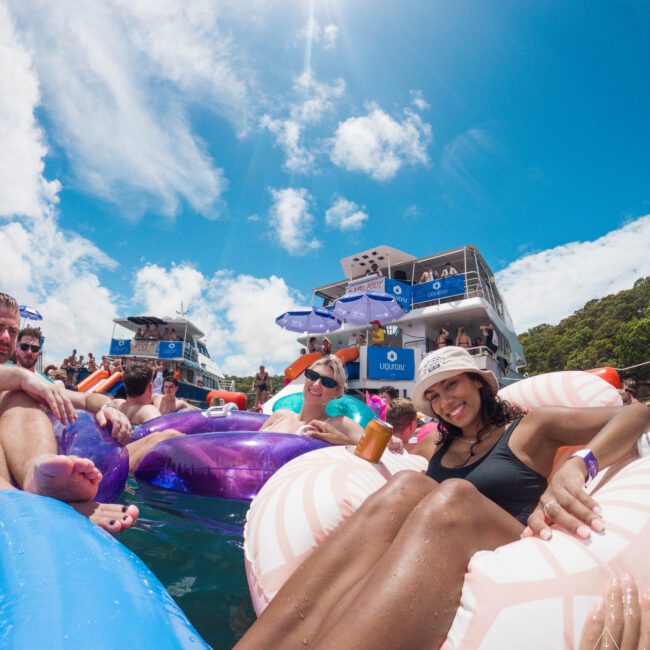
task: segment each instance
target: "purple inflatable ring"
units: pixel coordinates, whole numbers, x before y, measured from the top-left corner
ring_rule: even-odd
[[[158,444],[145,456],[135,472],[136,479],[164,488],[182,492],[225,499],[251,500],[271,476],[282,466],[297,456],[329,445],[323,441],[292,434],[241,431],[237,432],[207,433],[177,437]]]
[[[103,503],[115,501],[123,491],[128,477],[129,462],[127,448],[119,445],[112,437],[109,428],[100,428],[93,415],[85,411],[78,412],[78,419],[71,423],[64,425],[52,418],[59,454],[72,455],[91,459],[102,473],[103,477],[95,500]]]
[[[264,414],[245,411],[229,411],[219,408],[211,408],[206,410],[190,410],[164,415],[153,419],[135,428],[131,440],[135,441],[152,433],[169,429],[173,429],[185,434],[195,434],[228,431],[258,431],[269,416]]]

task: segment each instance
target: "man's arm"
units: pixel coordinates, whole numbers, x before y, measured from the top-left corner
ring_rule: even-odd
[[[54,416],[64,424],[77,418],[74,407],[66,395],[55,384],[48,381],[35,373],[14,366],[12,367],[0,367],[0,391],[21,390],[40,403],[48,407]]]
[[[176,410],[184,410],[182,409],[191,410],[201,410],[200,408],[195,406],[184,400],[180,399],[176,399]]]

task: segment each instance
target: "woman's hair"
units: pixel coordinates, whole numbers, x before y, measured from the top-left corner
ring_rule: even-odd
[[[308,369],[313,369],[320,365],[331,368],[333,372],[335,381],[338,383],[341,390],[341,395],[343,394],[346,387],[346,374],[342,362],[334,355],[326,355],[313,363]]]
[[[491,426],[503,426],[518,417],[524,415],[526,411],[493,393],[484,379],[478,373],[466,372],[469,377],[480,382],[479,394],[481,399],[480,416],[483,426],[477,435],[477,442],[470,446],[468,460],[473,456],[473,449],[485,436]],[[462,434],[462,429],[438,417],[439,422],[438,428],[441,444],[447,444]]]

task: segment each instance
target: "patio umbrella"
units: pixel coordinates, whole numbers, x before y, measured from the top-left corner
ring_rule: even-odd
[[[334,331],[340,329],[341,325],[340,320],[329,311],[325,309],[313,307],[305,307],[288,311],[275,319],[276,324],[286,330],[299,333],[306,332],[309,334],[322,334]]]
[[[349,323],[359,325],[368,325],[375,320],[385,324],[395,321],[402,317],[405,313],[393,296],[383,292],[367,291],[361,291],[344,295],[335,302],[332,312],[336,317]]]
[[[34,308],[24,305],[20,305],[19,309],[21,317],[26,318],[32,320],[39,321],[43,319],[43,318],[39,311]]]

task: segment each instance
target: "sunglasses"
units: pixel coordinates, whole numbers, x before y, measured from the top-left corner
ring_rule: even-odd
[[[338,382],[332,378],[322,375],[312,369],[306,369],[304,372],[306,378],[313,382],[320,380],[321,384],[326,388],[333,389],[338,387]]]
[[[628,388],[625,388],[624,391],[625,392],[629,394],[634,397],[636,394],[637,393],[633,390]]]
[[[38,353],[40,350],[42,348],[38,345],[32,345],[24,343],[20,343],[19,346],[22,351],[26,352],[30,349],[32,353]]]

